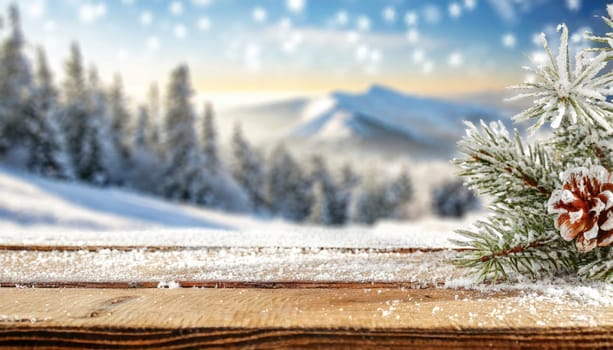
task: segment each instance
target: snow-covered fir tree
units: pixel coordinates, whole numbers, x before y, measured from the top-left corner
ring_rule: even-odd
[[[322,180],[317,180],[313,186],[313,201],[308,219],[309,223],[320,225],[332,225],[333,223],[331,216],[332,212],[330,208],[329,196],[326,192],[325,185]]]
[[[112,85],[109,90],[107,99],[108,101],[108,109],[111,120],[111,134],[115,149],[117,149],[121,161],[124,167],[129,157],[129,130],[131,118],[127,105],[127,99],[124,93],[123,82],[120,74],[115,74]]]
[[[308,177],[300,166],[288,152],[283,145],[278,145],[272,153],[270,160],[268,174],[268,182],[267,186],[268,198],[272,212],[277,214],[285,218],[296,221],[302,221],[306,219],[310,213],[312,198],[311,184]]]
[[[411,183],[407,173],[404,169],[395,177],[391,179],[381,179],[380,175],[376,174],[372,171],[368,173],[364,181],[357,189],[351,208],[351,214],[352,220],[359,223],[372,224],[381,219],[388,218],[405,218],[406,214],[404,212],[408,203],[413,197],[413,192]]]
[[[204,161],[194,129],[195,125],[194,111],[191,102],[193,92],[190,80],[188,66],[180,65],[172,71],[167,90],[164,124],[165,135],[164,139],[165,161],[163,176],[160,190],[163,195],[169,198],[190,201],[197,203],[206,203],[209,195],[204,169]]]
[[[468,189],[461,180],[453,180],[436,187],[432,192],[432,205],[434,213],[442,217],[463,217],[466,213],[479,207],[479,200],[472,190]]]
[[[106,185],[110,183],[118,183],[122,181],[121,176],[122,171],[119,157],[112,138],[111,127],[111,120],[107,105],[106,95],[100,83],[97,71],[95,67],[91,67],[88,75],[88,79],[86,88],[85,113],[83,116],[85,119],[82,124],[83,132],[80,154],[75,165],[80,178],[89,182],[100,185]]]
[[[126,171],[131,186],[139,190],[146,192],[152,191],[155,187],[160,175],[160,169],[159,164],[160,160],[157,153],[153,150],[150,132],[150,121],[151,117],[147,106],[141,105],[139,108],[137,122],[132,138],[130,150],[130,158],[129,162],[130,166]]]
[[[64,135],[58,124],[59,109],[58,104],[58,93],[52,81],[52,74],[48,66],[44,49],[37,48],[37,61],[35,79],[35,84],[32,95],[25,111],[24,117],[27,122],[28,133],[27,137],[28,155],[27,165],[30,170],[38,174],[60,178],[71,178],[73,174],[69,156],[66,147]]]
[[[262,158],[258,152],[250,145],[243,135],[241,124],[237,123],[234,128],[231,144],[233,158],[231,164],[232,174],[238,183],[246,192],[249,197],[252,207],[257,211],[265,209],[269,206],[266,201],[265,182],[265,176],[263,162]]]
[[[2,43],[0,54],[0,96],[3,96],[0,100],[0,155],[8,150],[10,145],[12,151],[20,151],[21,140],[25,137],[27,129],[23,114],[24,109],[29,102],[32,91],[32,76],[29,62],[24,53],[25,41],[22,31],[19,10],[15,4],[9,6],[9,32],[7,37]]]
[[[367,224],[373,224],[378,220],[387,217],[394,208],[390,208],[389,203],[386,199],[386,188],[382,181],[376,179],[376,175],[371,171],[366,176],[363,182],[357,190],[352,203],[350,212],[352,222]]]
[[[158,85],[157,83],[151,83],[147,96],[147,108],[150,119],[149,124],[150,128],[149,132],[149,138],[151,142],[152,147],[156,152],[161,153],[161,143],[162,139],[161,130],[161,116],[160,95]]]
[[[345,223],[347,214],[347,202],[343,193],[332,177],[322,156],[314,156],[311,160],[312,167],[311,178],[311,182],[314,184],[320,183],[323,188],[323,192],[326,197],[325,201],[326,206],[325,209],[329,211],[326,215],[327,220],[326,224],[335,225],[341,225]]]
[[[343,210],[336,211],[344,215],[337,221],[341,224],[345,224],[349,220],[350,212],[350,208],[352,201],[354,191],[360,182],[360,178],[356,172],[355,172],[350,163],[343,165],[340,171],[337,196],[337,203]]]
[[[407,168],[403,167],[397,176],[391,180],[391,182],[387,187],[386,192],[387,200],[394,209],[390,216],[397,219],[404,219],[408,216],[407,209],[408,203],[413,199],[414,191],[411,179],[408,172]]]
[[[65,78],[62,91],[64,104],[60,117],[60,126],[64,132],[67,148],[74,172],[76,177],[83,179],[84,172],[81,167],[83,163],[82,156],[84,151],[83,148],[89,114],[87,104],[88,97],[85,79],[85,72],[81,52],[78,44],[74,43],[71,46],[69,59],[65,62]]]
[[[221,170],[221,163],[219,158],[218,149],[217,131],[215,126],[213,106],[209,101],[204,104],[202,124],[202,146],[208,172],[215,173]]]

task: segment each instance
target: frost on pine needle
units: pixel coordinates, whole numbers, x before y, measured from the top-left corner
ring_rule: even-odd
[[[613,51],[613,32],[609,32],[604,35],[606,36],[597,36],[592,33],[588,32],[585,34],[585,38],[596,43],[602,43],[608,45],[604,47],[599,47],[587,49],[586,51],[598,51],[605,52],[609,53],[610,58],[610,52]],[[613,30],[613,4],[609,4],[607,7],[607,11],[608,17],[602,16],[603,21]]]
[[[527,82],[511,88],[524,91],[519,95],[510,99],[534,98],[533,106],[512,118],[516,121],[536,120],[531,129],[536,130],[549,121],[552,128],[557,129],[566,121],[576,125],[578,121],[591,125],[595,125],[609,132],[613,132],[613,125],[610,113],[613,109],[613,104],[607,101],[606,97],[610,92],[610,85],[613,80],[613,74],[600,74],[607,64],[607,53],[602,53],[593,58],[582,52],[577,55],[574,69],[571,69],[568,45],[568,28],[563,24],[557,27],[562,31],[558,55],[554,58],[547,41],[543,35],[544,47],[548,58],[547,62],[541,66],[530,69],[536,78],[533,82]]]
[[[459,143],[459,148],[464,157],[454,160],[459,166],[468,186],[491,197],[490,216],[474,225],[474,229],[457,231],[464,239],[453,242],[468,249],[457,258],[456,263],[470,269],[477,281],[534,279],[572,273],[582,278],[613,282],[613,140],[613,105],[609,101],[612,96],[613,73],[604,70],[611,56],[608,50],[602,50],[596,57],[587,50],[579,52],[572,68],[568,48],[568,30],[565,25],[560,25],[561,37],[559,52],[555,58],[543,36],[544,46],[548,59],[546,63],[533,69],[535,80],[515,87],[524,91],[518,98],[534,98],[533,106],[515,116],[514,121],[535,120],[532,131],[549,122],[554,130],[549,139],[535,144],[525,143],[518,131],[510,133],[502,122],[487,125],[482,122],[480,128],[468,122],[466,135]],[[603,19],[613,29],[613,6],[608,6],[609,18]],[[613,33],[609,33],[606,40],[613,42]]]

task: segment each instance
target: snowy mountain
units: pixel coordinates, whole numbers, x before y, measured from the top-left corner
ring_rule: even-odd
[[[433,98],[411,96],[380,86],[374,86],[364,93],[354,94],[338,92],[324,98],[315,100],[305,106],[300,123],[288,133],[286,139],[305,143],[312,147],[316,146],[339,150],[354,151],[392,155],[408,155],[414,158],[431,158],[448,157],[454,154],[456,141],[464,134],[463,120],[477,121],[483,119],[487,121],[500,119],[500,113],[493,109],[465,103],[446,101]]]
[[[496,120],[511,114],[510,110],[468,102],[476,100],[469,98],[459,101],[409,95],[381,86],[376,85],[362,93],[353,94],[342,92],[335,92],[325,96],[309,98],[297,98],[220,112],[220,128],[223,133],[230,133],[230,125],[221,125],[240,121],[250,139],[261,146],[270,147],[282,142],[295,149],[353,158],[360,158],[366,155],[379,159],[390,159],[407,158],[427,160],[433,159],[446,160],[454,155],[457,141],[464,135],[465,129],[462,121]]]

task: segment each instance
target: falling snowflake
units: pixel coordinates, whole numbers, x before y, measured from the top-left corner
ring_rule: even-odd
[[[187,35],[188,33],[187,29],[184,25],[180,24],[179,24],[175,26],[174,31],[175,36],[180,39],[184,39]]]
[[[265,9],[261,7],[256,7],[255,9],[254,7],[252,14],[252,18],[255,22],[260,23],[265,22],[267,18],[267,13]]]
[[[149,50],[155,51],[159,49],[160,47],[160,43],[159,39],[155,36],[152,36],[148,38],[146,43]]]
[[[405,14],[404,20],[407,26],[414,26],[417,24],[418,20],[418,16],[416,12],[414,11],[407,11]]]
[[[357,28],[361,31],[369,31],[370,29],[371,24],[370,20],[367,16],[363,15],[361,16],[359,16],[357,20]]]
[[[391,23],[395,22],[396,18],[396,12],[394,8],[390,6],[386,7],[385,7],[382,14],[383,18],[386,22]]]
[[[477,5],[477,1],[475,0],[465,0],[464,2],[464,6],[467,10],[471,11],[475,9]]]
[[[420,34],[418,30],[416,29],[409,29],[411,30],[407,31],[406,37],[409,43],[414,44],[418,43],[420,38]]]
[[[347,24],[349,20],[349,17],[346,11],[340,10],[336,15],[336,16],[335,20],[338,25],[343,26]]]
[[[572,11],[577,11],[581,9],[581,0],[566,0],[567,8]]]
[[[296,13],[299,13],[303,11],[306,5],[306,0],[286,0],[286,5],[289,11]]]
[[[448,64],[452,67],[456,68],[461,66],[463,63],[463,57],[461,53],[459,52],[455,52],[451,54],[448,59]]]
[[[102,2],[97,3],[90,3],[82,4],[79,9],[79,18],[82,22],[87,23],[92,23],[105,16],[107,12],[107,6]]]
[[[418,49],[414,51],[412,55],[412,58],[415,63],[420,63],[424,61],[425,57],[425,53],[423,50],[419,49]]]
[[[169,9],[170,11],[173,15],[178,16],[182,14],[184,9],[183,8],[183,4],[179,1],[174,1],[170,4]]]
[[[438,24],[441,18],[441,14],[439,8],[435,5],[427,5],[424,9],[423,15],[426,22],[430,24]]]
[[[459,18],[462,14],[462,8],[458,3],[454,2],[450,4],[448,8],[448,12],[450,16],[451,17],[455,19]]]
[[[209,18],[207,17],[202,17],[198,20],[197,25],[198,29],[202,31],[206,31],[210,30],[211,26],[211,22]]]
[[[147,26],[151,25],[151,24],[153,21],[153,17],[152,13],[148,11],[144,11],[141,15],[140,17],[140,21],[142,25]]]
[[[514,34],[510,33],[507,33],[503,35],[501,41],[504,47],[509,48],[514,48],[516,44],[516,38]]]

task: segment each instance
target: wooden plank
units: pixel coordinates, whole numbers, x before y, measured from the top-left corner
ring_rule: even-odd
[[[17,285],[43,287],[63,286],[128,288],[133,287],[155,287],[160,282],[171,282],[190,287],[213,287],[218,283],[235,284],[239,287],[250,287],[239,283],[249,283],[274,286],[290,285],[294,283],[341,283],[345,282],[376,283],[381,287],[429,287],[441,285],[447,279],[461,276],[462,272],[449,262],[458,252],[446,250],[391,252],[382,252],[375,250],[276,248],[209,248],[189,250],[149,251],[145,248],[136,250],[48,250],[0,250],[0,286],[4,287]]]
[[[281,349],[286,348],[436,348],[449,347],[470,349],[486,347],[498,349],[541,348],[613,348],[613,306],[578,305],[567,300],[539,298],[519,292],[482,293],[477,291],[392,289],[170,289],[161,290],[143,289],[11,289],[0,289],[0,346],[39,346],[75,348],[203,348],[208,347]]]
[[[130,245],[30,245],[0,244],[0,251],[7,251],[58,252],[76,252],[80,251],[97,252],[104,250],[109,250],[126,252],[133,251],[157,252],[178,251],[196,251],[200,250],[215,251],[226,250],[233,247],[221,246],[180,246],[170,245],[164,246],[160,245],[156,246]],[[458,252],[468,250],[463,248],[457,248],[453,249],[447,248],[428,248],[406,247],[378,248],[326,247],[299,247],[290,249],[298,249],[305,252],[326,251],[345,253],[359,253],[363,252],[376,253],[410,254],[418,252],[425,252],[429,253],[447,251],[454,251]],[[255,252],[260,252],[269,249],[273,249],[276,247],[243,247],[240,249],[248,249]]]
[[[441,287],[443,283],[435,285],[431,283],[417,282],[389,282],[381,281],[359,282],[333,281],[183,281],[179,280],[177,281],[172,281],[173,288],[210,288],[243,289],[247,288],[268,289],[321,289],[325,288],[344,289],[360,289],[369,288],[388,289],[392,288],[405,289],[415,289],[424,288]],[[15,283],[5,282],[0,282],[0,288],[94,288],[117,289],[167,288],[164,284],[157,281],[110,282],[71,281],[43,281],[39,282]]]

